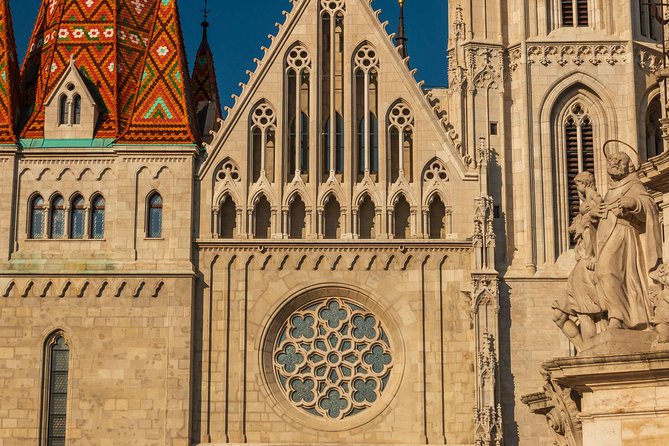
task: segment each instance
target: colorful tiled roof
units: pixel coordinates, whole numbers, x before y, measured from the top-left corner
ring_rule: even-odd
[[[21,137],[35,139],[44,138],[44,102],[49,97],[73,58],[79,71],[88,82],[100,108],[100,116],[95,135],[97,139],[112,139],[144,144],[159,143],[194,143],[190,98],[183,84],[188,84],[182,73],[189,74],[179,66],[185,66],[185,52],[175,0],[43,0],[21,73],[24,95]],[[160,90],[166,110],[161,120],[144,110],[151,91]],[[164,64],[154,63],[155,59],[170,61]],[[146,125],[148,130],[138,131],[138,126]]]
[[[17,136],[15,130],[17,108],[19,80],[18,73],[18,64],[10,9],[9,4],[9,0],[0,0],[0,144],[12,144],[17,142]]]
[[[217,105],[217,109],[220,110],[220,100],[213,56],[208,40],[207,32],[208,24],[205,20],[203,23],[203,38],[197,53],[194,66],[192,78],[193,92],[195,103],[198,104],[202,102],[213,102]]]
[[[159,0],[154,28],[144,63],[143,74],[128,130],[120,138],[120,142],[129,143],[140,143],[158,137],[161,141],[173,143],[192,143],[198,141],[192,95],[186,55],[176,0]]]

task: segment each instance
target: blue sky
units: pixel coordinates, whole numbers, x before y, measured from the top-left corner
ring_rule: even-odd
[[[219,86],[223,104],[231,105],[230,95],[240,93],[239,83],[247,81],[246,70],[254,68],[253,57],[262,58],[261,45],[269,46],[268,34],[276,34],[275,22],[283,22],[282,11],[291,9],[289,0],[249,0],[242,2],[227,0],[209,0],[211,26],[209,36],[216,63]],[[405,8],[412,66],[419,69],[417,78],[425,80],[427,86],[446,86],[447,0],[407,0]],[[205,0],[178,0],[188,55],[190,68],[201,39],[201,10]],[[20,58],[23,58],[41,0],[10,0]],[[377,9],[382,9],[381,19],[390,21],[388,30],[393,33],[397,28],[398,5],[396,0],[375,0],[373,6]]]

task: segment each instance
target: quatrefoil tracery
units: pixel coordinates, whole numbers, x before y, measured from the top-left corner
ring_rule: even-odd
[[[328,419],[342,419],[364,411],[379,399],[387,384],[393,364],[390,343],[383,327],[376,316],[357,304],[342,298],[329,298],[312,303],[293,313],[283,325],[274,349],[274,368],[277,381],[291,404],[311,414]]]

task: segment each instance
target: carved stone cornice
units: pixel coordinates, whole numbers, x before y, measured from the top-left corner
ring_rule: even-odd
[[[588,43],[534,43],[527,46],[527,63],[548,67],[553,66],[565,67],[566,66],[581,66],[586,64],[597,66],[605,64],[612,66],[627,62],[629,58],[629,51],[627,43],[623,42],[592,42]]]

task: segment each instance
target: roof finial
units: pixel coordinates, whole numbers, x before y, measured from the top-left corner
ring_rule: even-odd
[[[206,39],[207,28],[209,27],[208,17],[211,12],[212,11],[208,9],[208,0],[204,0],[204,9],[201,11],[203,15],[203,20],[201,24],[203,28],[203,35]]]
[[[406,36],[405,30],[404,7],[405,0],[398,0],[400,9],[399,24],[396,40],[398,46],[400,51],[400,54],[405,60],[408,56],[408,52],[407,43],[408,39]]]

